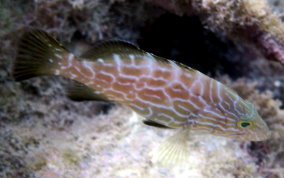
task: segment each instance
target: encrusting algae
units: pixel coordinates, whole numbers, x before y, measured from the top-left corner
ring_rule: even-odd
[[[154,160],[158,162],[180,162],[184,160],[188,151],[187,142],[191,133],[201,133],[212,134],[240,140],[253,141],[260,141],[265,140],[270,136],[270,132],[266,124],[258,114],[253,104],[241,98],[236,92],[217,81],[189,67],[171,60],[165,59],[146,52],[131,44],[121,41],[113,41],[103,42],[79,57],[75,56],[66,49],[46,33],[40,30],[33,30],[24,34],[19,44],[18,54],[14,66],[14,78],[18,81],[42,75],[59,75],[76,81],[73,85],[68,88],[68,96],[74,100],[95,100],[120,103],[130,108],[140,115],[145,118],[144,123],[151,126],[168,129],[179,129],[177,133],[166,140],[157,150],[154,155]]]

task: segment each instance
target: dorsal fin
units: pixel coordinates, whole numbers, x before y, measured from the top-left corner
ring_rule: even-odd
[[[146,55],[150,56],[154,58],[158,61],[164,63],[173,63],[183,68],[192,72],[195,72],[195,70],[183,64],[176,61],[166,59],[166,58],[158,56],[155,55],[144,51],[137,46],[129,42],[124,41],[120,40],[111,40],[107,41],[103,41],[99,42],[91,49],[81,55],[80,57],[86,60],[91,60],[91,61],[99,59],[99,58],[106,59],[114,54],[125,55],[127,56],[131,54],[132,55]]]
[[[161,128],[165,128],[170,129],[170,127],[164,125],[156,122],[152,120],[146,119],[148,120],[144,120],[143,122],[144,124],[149,126]]]
[[[115,40],[111,40],[109,41],[105,41],[99,42],[91,49],[81,55],[80,57],[89,60],[95,60],[101,58],[107,58],[107,57],[112,55],[113,54],[127,55],[132,54],[136,55],[135,54],[143,55],[146,53],[138,47],[131,43],[125,41]]]
[[[69,85],[66,91],[67,91],[66,94],[68,98],[74,101],[88,101],[93,100],[97,101],[110,102],[112,102],[108,100],[108,99],[101,94],[97,94],[95,93],[96,91],[89,87],[85,85],[78,82],[72,81]]]

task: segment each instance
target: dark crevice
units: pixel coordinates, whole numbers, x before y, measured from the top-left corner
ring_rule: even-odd
[[[212,76],[216,76],[216,74],[226,74],[235,79],[243,76],[247,67],[240,59],[240,55],[237,46],[232,42],[226,39],[220,40],[220,37],[206,29],[204,27],[201,23],[198,17],[181,17],[169,14],[166,14],[157,19],[157,20],[141,29],[141,35],[138,43],[141,48],[145,50],[166,58],[175,60],[183,63],[206,74],[210,74]]]

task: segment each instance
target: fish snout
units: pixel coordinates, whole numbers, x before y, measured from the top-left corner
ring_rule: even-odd
[[[252,129],[253,134],[254,136],[252,140],[253,141],[262,141],[266,140],[271,136],[271,132],[267,125],[263,120],[259,120],[259,121],[255,123],[255,125],[254,129]]]

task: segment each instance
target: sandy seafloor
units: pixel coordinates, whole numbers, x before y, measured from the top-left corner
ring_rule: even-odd
[[[72,0],[66,1],[18,1],[0,0],[0,137],[0,177],[28,177],[51,178],[57,177],[68,178],[102,178],[106,177],[115,178],[142,178],[146,177],[159,178],[248,177],[284,177],[284,112],[281,108],[283,103],[284,77],[283,66],[276,62],[269,61],[255,54],[248,48],[242,46],[241,41],[233,45],[231,41],[214,34],[203,28],[197,17],[181,17],[173,15],[148,3],[141,0],[133,2],[124,0],[101,1],[97,0],[89,1]],[[196,46],[200,54],[209,49],[213,50],[215,59],[214,66],[208,68],[207,60],[213,56],[200,55],[203,59],[199,61],[199,53],[193,55],[193,63],[203,72],[220,80],[236,90],[243,97],[256,104],[258,110],[260,114],[268,124],[272,132],[272,136],[269,140],[261,142],[245,142],[209,135],[193,135],[189,139],[190,152],[186,163],[182,165],[166,167],[151,162],[151,153],[164,139],[176,132],[175,130],[165,130],[147,126],[142,123],[142,119],[129,109],[118,104],[114,105],[92,102],[82,102],[78,103],[68,100],[64,95],[64,90],[69,81],[63,78],[49,77],[36,78],[26,81],[17,83],[12,79],[11,68],[16,52],[16,43],[22,32],[26,29],[32,27],[41,28],[53,34],[71,50],[77,53],[85,50],[100,39],[119,38],[135,42],[149,49],[157,48],[159,53],[172,57],[176,54],[182,58],[187,58],[192,55],[182,52],[183,44]],[[163,41],[159,42],[151,32],[171,25],[174,21],[179,25],[177,30],[174,26],[163,38],[168,40],[168,44],[179,44],[173,47],[165,45]],[[274,9],[280,12],[284,9],[282,1],[274,1],[270,4]],[[199,26],[195,30],[181,33],[181,38],[175,34],[182,30],[182,25],[187,24],[191,30],[193,26]],[[194,40],[206,42],[196,45],[189,42]],[[172,49],[171,53],[159,50],[161,45],[164,49]],[[189,54],[196,52],[188,47]],[[144,35],[149,32],[153,35]],[[209,46],[207,50],[203,48]],[[229,70],[237,72],[227,72]],[[184,40],[182,35],[186,36]]]

